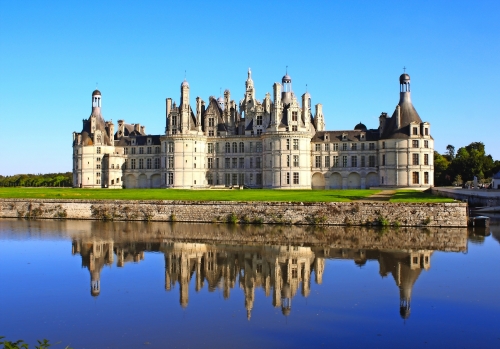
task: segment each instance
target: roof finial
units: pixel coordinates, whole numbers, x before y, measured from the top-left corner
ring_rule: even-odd
[[[249,66],[248,71],[248,79],[251,79],[251,69]]]
[[[406,73],[406,67],[405,66],[403,67],[404,73]]]
[[[308,91],[308,85],[306,83],[306,94]]]
[[[286,66],[286,76],[287,74],[288,66]]]

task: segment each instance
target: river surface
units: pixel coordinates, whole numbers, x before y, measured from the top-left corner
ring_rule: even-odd
[[[371,348],[500,348],[500,224],[494,220],[489,229],[371,229],[356,227],[234,226],[223,224],[0,220],[0,335],[10,340],[22,339],[33,345],[37,339],[48,338],[56,349],[69,345],[74,348],[224,348],[229,347],[250,348],[358,347]]]

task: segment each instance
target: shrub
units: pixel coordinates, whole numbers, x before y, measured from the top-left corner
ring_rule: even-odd
[[[234,213],[232,213],[228,215],[227,219],[227,223],[231,224],[235,224],[238,223],[238,218],[236,214]]]
[[[384,217],[381,214],[378,218],[378,224],[382,226],[387,226],[389,225],[389,221]]]

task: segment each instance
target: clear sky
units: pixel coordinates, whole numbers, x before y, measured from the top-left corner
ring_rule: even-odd
[[[262,99],[275,82],[280,82],[287,65],[296,94],[301,95],[308,87],[313,103],[322,103],[327,130],[353,129],[360,120],[370,128],[377,128],[380,112],[388,112],[391,116],[399,99],[399,77],[405,65],[411,77],[413,103],[423,120],[430,122],[436,150],[443,153],[448,143],[460,148],[474,141],[485,142],[487,152],[500,160],[500,106],[498,102],[500,75],[500,1],[494,1],[258,1],[220,1],[211,3],[199,1],[113,1],[91,2],[57,1],[0,1],[0,175],[71,171],[72,131],[81,131],[82,119],[90,117],[91,95],[97,84],[102,94],[102,112],[105,119],[145,125],[147,134],[163,134],[165,126],[165,97],[180,98],[180,86],[186,70],[191,89],[191,103],[194,108],[196,95],[207,101],[210,95],[218,96],[221,90],[230,89],[232,98],[238,101],[243,97],[247,69],[251,66],[257,99]]]

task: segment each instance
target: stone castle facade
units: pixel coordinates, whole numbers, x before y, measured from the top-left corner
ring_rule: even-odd
[[[222,98],[210,97],[207,103],[197,96],[195,110],[191,108],[189,83],[182,81],[179,105],[170,98],[166,99],[166,127],[163,135],[148,135],[140,124],[128,124],[119,119],[116,131],[112,121],[104,121],[101,112],[102,93],[96,89],[92,94],[92,113],[88,119],[84,119],[82,132],[73,132],[73,186],[85,188],[190,188],[235,187],[285,189],[331,189],[364,188],[383,186],[396,187],[433,187],[434,168],[433,163],[434,142],[430,132],[430,124],[422,121],[411,101],[409,74],[400,75],[400,99],[392,116],[381,113],[378,128],[370,129],[360,122],[352,130],[326,131],[322,105],[316,104],[313,111],[310,93],[302,94],[300,103],[292,88],[292,79],[287,73],[280,83],[273,84],[273,96],[267,93],[262,101],[257,99],[251,72],[249,68],[243,99],[238,103],[231,99],[230,90],[225,90]]]

